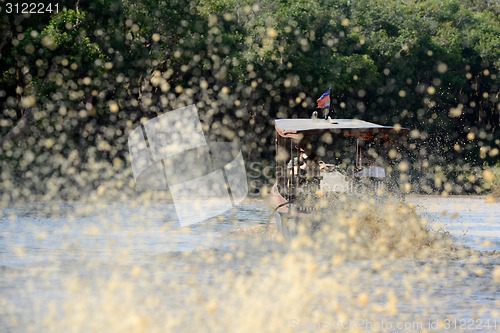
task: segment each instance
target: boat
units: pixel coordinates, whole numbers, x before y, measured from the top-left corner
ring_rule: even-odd
[[[297,235],[300,224],[306,220],[311,221],[311,216],[323,209],[317,203],[325,198],[333,200],[342,196],[363,196],[367,195],[382,198],[392,195],[403,195],[399,188],[407,178],[407,169],[406,154],[409,130],[400,126],[385,126],[358,119],[319,119],[314,117],[310,119],[275,119],[276,142],[275,174],[276,180],[270,194],[270,201],[277,230],[286,238],[290,239]],[[311,230],[319,227],[320,220],[308,225]]]

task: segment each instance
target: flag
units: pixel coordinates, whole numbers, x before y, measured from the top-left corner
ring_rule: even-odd
[[[320,98],[317,100],[318,104],[318,108],[329,108],[330,104],[330,87],[326,92],[322,94]]]

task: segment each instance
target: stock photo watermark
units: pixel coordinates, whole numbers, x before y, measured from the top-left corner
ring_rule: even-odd
[[[183,108],[168,112],[150,120],[133,130],[128,139],[128,145],[136,187],[140,189],[169,190],[171,194],[180,225],[185,226],[200,222],[223,213],[242,202],[248,194],[248,187],[245,166],[241,151],[237,145],[231,142],[206,142],[197,110],[194,104]]]
[[[475,330],[479,331],[488,330],[497,330],[497,320],[493,319],[473,319],[469,318],[465,319],[432,318],[422,321],[409,321],[371,320],[360,318],[341,320],[326,319],[317,321],[302,321],[294,318],[288,321],[288,327],[293,330],[300,331],[331,331],[366,330],[370,331],[374,330],[389,331],[432,331],[436,330],[443,331],[462,331],[460,330],[468,331]]]

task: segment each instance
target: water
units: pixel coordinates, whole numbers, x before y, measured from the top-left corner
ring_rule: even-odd
[[[416,196],[409,199],[411,203],[420,206],[434,218],[436,228],[440,228],[451,233],[465,244],[479,250],[500,251],[500,203],[487,203],[485,197],[466,197],[468,196],[450,198],[435,196]]]
[[[497,253],[483,251],[500,251],[500,203],[486,203],[482,197],[411,197],[407,200],[426,216],[434,229],[446,231],[453,235],[453,250],[430,251],[422,257],[411,254],[395,258],[352,258],[349,247],[345,252],[312,251],[303,238],[289,244],[273,234],[263,239],[261,231],[271,212],[263,200],[248,199],[239,207],[202,225],[178,228],[172,204],[164,201],[94,202],[21,204],[4,209],[0,222],[0,331],[13,332],[68,331],[159,332],[178,331],[243,332],[332,331],[497,331],[500,327],[500,258]],[[460,250],[464,246],[473,250]]]

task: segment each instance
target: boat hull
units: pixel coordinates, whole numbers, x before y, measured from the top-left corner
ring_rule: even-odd
[[[299,211],[296,205],[288,202],[284,199],[278,191],[275,184],[271,192],[270,199],[271,206],[274,208],[273,215],[274,213],[274,222],[278,231],[282,234],[285,239],[291,239],[297,236],[300,226],[303,226],[304,230],[314,230],[317,223],[312,223],[312,214],[319,212],[315,211]]]
[[[320,220],[317,219],[315,215],[321,212],[301,213],[286,213],[274,212],[274,219],[277,230],[282,234],[285,239],[290,240],[296,237],[299,233],[304,234],[308,234],[312,235],[320,229],[321,225]]]
[[[274,215],[275,220],[275,224],[278,231],[282,234],[284,238],[289,240],[297,236],[297,229],[298,222],[295,217],[292,217],[285,213],[281,213],[275,212],[275,217]]]

